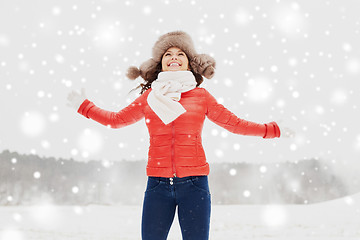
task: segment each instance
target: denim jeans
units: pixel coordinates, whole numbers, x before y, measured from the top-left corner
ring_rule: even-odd
[[[177,178],[148,177],[148,181],[143,204],[142,227],[142,240],[166,240],[175,215],[176,208],[177,208],[180,227],[181,229],[183,240],[209,240],[210,215],[211,209],[211,197],[210,195],[207,176],[189,176],[191,177]]]

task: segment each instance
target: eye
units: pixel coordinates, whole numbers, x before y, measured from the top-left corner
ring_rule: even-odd
[[[170,54],[171,53],[166,53],[165,56],[169,56]]]
[[[184,53],[179,53],[180,56],[184,56]]]

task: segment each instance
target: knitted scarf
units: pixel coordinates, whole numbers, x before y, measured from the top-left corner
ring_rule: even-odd
[[[181,97],[181,93],[189,91],[195,88],[197,83],[194,76],[191,71],[166,71],[158,73],[158,78],[153,82],[151,86],[152,90],[149,94],[147,100],[149,106],[157,115],[161,119],[165,125],[169,124],[182,114],[186,112],[183,106],[178,102]]]

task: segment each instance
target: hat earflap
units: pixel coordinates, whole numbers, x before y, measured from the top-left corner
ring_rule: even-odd
[[[190,62],[190,64],[194,71],[204,76],[205,78],[210,79],[214,76],[215,72],[215,68],[216,64],[215,59],[210,56],[206,54],[196,54],[192,59]]]

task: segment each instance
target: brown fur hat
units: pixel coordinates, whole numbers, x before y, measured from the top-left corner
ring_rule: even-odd
[[[128,69],[127,76],[128,78],[133,80],[140,76],[145,80],[150,79],[153,74],[158,70],[158,66],[162,59],[163,54],[171,47],[177,47],[184,51],[187,56],[191,67],[193,71],[203,76],[208,79],[212,78],[215,72],[215,67],[216,63],[214,59],[210,56],[205,54],[197,54],[195,50],[193,42],[190,36],[186,33],[182,31],[173,31],[165,34],[159,37],[152,50],[152,58],[148,60],[141,64],[139,68],[132,66]]]

